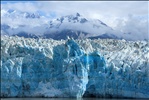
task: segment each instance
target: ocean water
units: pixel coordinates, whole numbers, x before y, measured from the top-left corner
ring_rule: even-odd
[[[1,98],[1,100],[135,100],[133,99],[121,99],[123,98],[119,99],[115,99],[107,98],[109,99],[105,98]],[[141,99],[134,99],[137,100],[143,100]]]

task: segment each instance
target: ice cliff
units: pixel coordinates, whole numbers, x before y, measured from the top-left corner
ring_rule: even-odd
[[[142,98],[149,98],[149,41],[130,41],[120,40],[104,39],[92,40],[88,39],[82,40],[75,40],[71,39],[58,41],[50,39],[36,39],[2,36],[1,39],[1,97],[119,97]]]

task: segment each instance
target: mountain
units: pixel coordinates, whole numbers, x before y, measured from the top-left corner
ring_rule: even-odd
[[[65,39],[67,36],[75,38],[75,39],[79,38],[83,38],[100,37],[101,35],[108,34],[106,35],[111,34],[106,38],[112,38],[114,37],[110,37],[112,33],[113,36],[115,32],[111,27],[110,27],[101,21],[97,19],[89,19],[82,16],[78,13],[77,13],[73,15],[64,16],[53,20],[48,23],[49,25],[48,30],[43,34],[46,38],[49,37],[56,39]]]
[[[44,38],[52,38],[57,40],[62,39],[66,39],[67,36],[72,37],[75,39],[92,38],[90,39],[97,38],[118,38],[115,33],[116,33],[114,30],[103,22],[97,19],[90,19],[83,16],[78,13],[73,14],[71,15],[63,16],[59,18],[51,20],[52,19],[45,19],[47,20],[41,23],[41,21],[45,20],[44,17],[41,16],[37,13],[20,12],[12,10],[8,10],[3,13],[2,15],[2,19],[12,19],[17,21],[19,22],[10,22],[9,24],[5,24],[5,20],[2,20],[1,29],[2,35],[9,35],[22,37],[31,38],[35,38],[39,37]],[[21,19],[20,23],[19,20],[19,19]],[[11,24],[12,23],[14,24]]]
[[[25,12],[20,11],[11,9],[7,10],[3,10],[3,8],[1,11],[2,15],[1,16],[3,17],[12,18],[16,19],[14,18],[32,18],[32,19],[36,18],[40,18],[41,17],[39,13]]]

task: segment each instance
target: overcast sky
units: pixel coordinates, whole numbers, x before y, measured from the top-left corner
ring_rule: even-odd
[[[56,18],[61,16],[66,15],[72,14],[78,12],[82,15],[86,17],[91,18],[99,19],[114,29],[118,29],[122,31],[131,31],[130,26],[132,26],[132,28],[137,28],[143,32],[148,34],[148,23],[149,18],[148,14],[149,8],[148,4],[149,5],[148,1],[22,1],[16,2],[4,1],[6,2],[1,2],[1,10],[4,9],[12,9],[22,11],[33,12],[37,12],[49,18]]]

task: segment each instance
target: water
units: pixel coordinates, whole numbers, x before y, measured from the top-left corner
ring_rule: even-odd
[[[3,98],[0,100],[135,100],[133,99],[114,99],[108,98],[110,99],[104,98]],[[138,100],[139,100],[139,99],[138,98]]]

